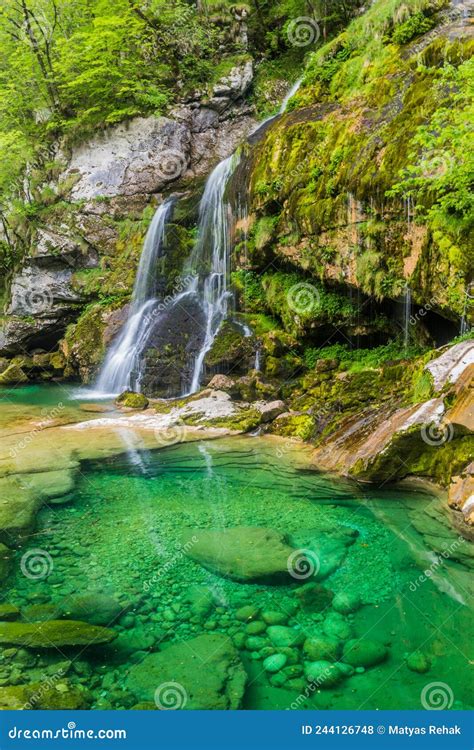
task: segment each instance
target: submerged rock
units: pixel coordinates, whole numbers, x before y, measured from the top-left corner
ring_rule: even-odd
[[[125,611],[121,604],[112,597],[102,593],[93,593],[74,596],[67,599],[59,608],[61,615],[67,619],[84,621],[93,625],[99,625],[103,626],[110,625],[120,617]]]
[[[72,685],[65,679],[60,682],[44,682],[32,683],[25,685],[0,687],[0,710],[77,710],[86,709],[90,706],[92,699],[88,691],[78,686]]]
[[[319,612],[325,610],[331,603],[334,595],[333,592],[316,583],[308,583],[295,590],[295,595],[298,599],[302,608],[307,611]]]
[[[5,580],[8,576],[10,571],[11,565],[11,560],[12,552],[7,546],[0,542],[0,580]]]
[[[354,639],[347,642],[344,647],[343,654],[343,661],[354,667],[370,667],[378,664],[382,662],[387,658],[388,652],[384,645],[377,641],[366,639]]]
[[[307,639],[304,643],[303,650],[307,658],[311,661],[337,661],[341,652],[340,642],[335,638],[320,636],[315,636]]]
[[[306,663],[304,669],[305,675],[308,681],[322,688],[331,687],[338,684],[345,676],[344,672],[336,664],[324,660],[317,661]]]
[[[183,544],[187,550],[186,554],[204,567],[221,576],[238,581],[263,581],[273,583],[290,578],[287,559],[295,551],[286,544],[284,535],[270,528],[258,527],[236,527],[220,530],[191,530],[184,535]],[[198,539],[193,543],[192,538]]]
[[[411,671],[422,674],[428,672],[431,666],[431,663],[429,659],[423,652],[419,651],[415,651],[408,655],[406,659],[407,666]]]
[[[63,646],[92,646],[111,642],[117,635],[113,630],[88,624],[84,622],[68,620],[57,620],[38,623],[8,622],[0,622],[0,644],[48,649]]]
[[[0,605],[0,621],[14,621],[19,619],[20,615],[20,610],[16,606],[6,603]]]
[[[339,568],[343,563],[349,547],[354,543],[358,532],[350,528],[334,528],[323,526],[317,528],[299,531],[290,536],[289,541],[296,548],[308,550],[314,554],[314,564],[316,568],[314,577],[319,580],[325,579]]]
[[[343,615],[347,615],[356,611],[360,608],[361,604],[360,596],[349,592],[342,592],[336,595],[332,603],[332,606],[335,611]]]
[[[161,652],[149,655],[139,664],[132,667],[127,680],[127,689],[140,701],[148,701],[155,700],[156,705],[163,710],[173,708],[204,710],[234,710],[239,708],[243,697],[247,676],[232,642],[225,636],[218,634],[200,636],[192,640],[173,644]]]

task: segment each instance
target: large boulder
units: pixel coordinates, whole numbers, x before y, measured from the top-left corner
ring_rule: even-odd
[[[125,608],[111,596],[98,592],[93,592],[70,597],[61,604],[59,609],[62,616],[67,619],[85,621],[93,625],[107,626],[115,622],[124,612]]]
[[[127,680],[126,687],[140,701],[154,701],[159,709],[234,710],[239,708],[243,697],[247,676],[234,646],[229,638],[220,634],[200,636],[191,640],[173,644],[161,652],[149,655],[139,664],[132,667]]]
[[[189,557],[220,576],[243,582],[259,581],[273,583],[290,580],[289,560],[295,550],[286,543],[284,535],[274,529],[262,527],[235,527],[226,529],[214,530],[192,529],[184,534],[183,541]]]
[[[13,622],[0,622],[0,644],[7,645],[46,649],[71,646],[79,646],[88,647],[108,643],[115,639],[117,634],[112,630],[102,627],[91,625],[85,622],[69,620],[53,620],[33,623]]]

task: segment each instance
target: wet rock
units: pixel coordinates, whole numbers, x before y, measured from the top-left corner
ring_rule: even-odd
[[[306,677],[309,682],[321,688],[328,688],[336,685],[341,682],[345,675],[343,673],[336,664],[321,659],[320,661],[308,662],[304,664],[304,672]]]
[[[188,550],[186,554],[204,567],[221,576],[238,581],[259,581],[273,583],[289,579],[288,559],[294,550],[286,544],[284,536],[273,529],[261,527],[236,527],[220,530],[191,530],[183,536],[183,544]],[[198,541],[191,543],[193,537]]]
[[[62,616],[67,619],[84,621],[94,625],[109,625],[115,622],[126,610],[117,600],[110,596],[99,592],[92,592],[89,594],[84,594],[68,598],[65,602],[60,605],[60,611]]]
[[[433,385],[436,392],[441,391],[447,383],[455,384],[467,368],[474,363],[474,343],[471,339],[459,343],[449,348],[440,356],[430,362],[425,366],[425,370],[431,374],[433,381]]]
[[[262,422],[267,423],[272,421],[278,417],[278,416],[286,411],[286,406],[284,402],[280,400],[264,403],[258,403],[254,405],[262,415]]]
[[[323,631],[327,636],[342,640],[346,640],[351,637],[352,633],[351,625],[345,620],[343,616],[336,612],[329,612],[329,613],[324,620],[323,625]]]
[[[200,618],[205,618],[212,610],[215,606],[214,596],[210,590],[205,586],[193,585],[186,592],[184,596],[184,602],[190,607],[191,614]]]
[[[305,635],[300,631],[284,626],[270,626],[267,630],[267,634],[273,644],[278,648],[300,646],[305,641]]]
[[[334,595],[333,592],[316,583],[308,583],[293,591],[299,601],[302,608],[307,611],[319,612],[325,610],[331,603]]]
[[[12,552],[7,546],[0,542],[0,580],[4,580],[8,577],[11,567],[11,562]],[[1,510],[0,512],[0,519],[1,517]]]
[[[304,642],[303,651],[308,660],[313,661],[337,661],[340,655],[341,647],[340,642],[335,638],[319,636],[314,636],[309,638]]]
[[[210,381],[207,388],[229,392],[233,390],[235,384],[235,380],[227,375],[217,374]]]
[[[406,662],[408,669],[414,672],[422,674],[428,672],[431,666],[431,663],[429,659],[423,652],[419,651],[415,651],[408,655]]]
[[[77,710],[89,708],[92,699],[88,691],[77,686],[72,685],[65,680],[51,685],[43,682],[33,683],[12,687],[0,687],[0,710]]]
[[[46,649],[63,646],[91,646],[108,643],[116,638],[116,633],[109,629],[88,624],[84,622],[68,620],[58,620],[39,623],[7,622],[0,622],[0,644],[25,646],[25,647]]]
[[[349,592],[341,592],[334,597],[332,604],[333,609],[340,614],[345,615],[355,612],[360,608],[361,604],[360,598],[357,594],[353,594]]]
[[[235,614],[237,620],[244,622],[248,622],[257,618],[260,612],[259,608],[253,605],[247,605],[238,609]]]
[[[469,525],[474,525],[474,461],[465,470],[460,476],[454,477],[449,488],[448,499],[448,503],[451,508],[462,511],[465,520]]]
[[[79,405],[79,410],[89,413],[106,413],[115,411],[115,407],[113,405],[109,404],[84,403]]]
[[[261,616],[263,621],[269,625],[285,625],[289,618],[289,615],[283,612],[271,610],[265,610]]]
[[[243,697],[247,676],[231,640],[220,634],[206,634],[188,641],[173,644],[161,652],[149,655],[139,664],[132,667],[126,682],[127,689],[140,701],[154,701],[158,707],[206,710],[234,710],[239,708]],[[175,688],[166,689],[166,683],[174,683]]]
[[[21,367],[17,365],[12,363],[0,374],[0,385],[6,386],[7,385],[17,385],[23,383],[28,382],[28,377]]]
[[[384,645],[376,641],[365,639],[355,639],[347,642],[344,647],[343,652],[343,661],[354,667],[370,667],[378,664],[384,661],[388,657],[388,652]]]
[[[321,526],[313,529],[301,530],[289,536],[289,541],[295,548],[307,550],[315,554],[312,561],[314,569],[314,577],[318,580],[323,580],[337,570],[343,563],[349,547],[354,543],[357,533],[354,529],[346,528],[335,528]]]
[[[143,410],[147,408],[149,404],[149,400],[142,394],[129,391],[126,391],[119,396],[116,401],[117,405],[123,408],[137,410]]]
[[[19,608],[13,605],[6,603],[2,603],[4,604],[0,604],[0,621],[13,621],[18,620],[20,616],[20,612]]]
[[[265,671],[272,673],[278,672],[285,667],[287,660],[287,656],[281,653],[277,653],[268,657],[264,660],[262,665]]]

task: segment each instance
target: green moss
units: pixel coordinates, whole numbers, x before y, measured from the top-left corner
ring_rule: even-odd
[[[277,435],[284,437],[296,437],[302,440],[309,440],[313,434],[315,426],[315,420],[309,415],[304,414],[302,415],[293,415],[283,416],[274,422],[272,424],[272,432]]]
[[[261,413],[255,409],[250,408],[250,409],[243,410],[230,417],[210,419],[200,423],[210,427],[221,427],[233,431],[241,432],[245,433],[259,426],[262,420]]]
[[[142,394],[134,392],[128,391],[124,391],[116,400],[117,404],[123,407],[135,409],[140,410],[146,409],[149,404],[149,400]]]

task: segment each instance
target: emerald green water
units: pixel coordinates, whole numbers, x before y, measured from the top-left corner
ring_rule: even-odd
[[[235,641],[248,676],[243,709],[297,708],[421,708],[421,691],[430,683],[443,682],[452,693],[452,708],[471,706],[471,663],[468,658],[472,631],[467,590],[469,551],[438,513],[439,500],[425,494],[389,489],[373,491],[305,469],[284,446],[261,438],[244,437],[178,445],[159,451],[126,454],[98,463],[83,464],[72,502],[40,511],[37,531],[19,553],[3,599],[21,608],[26,620],[41,611],[31,605],[65,605],[76,594],[108,594],[130,609],[110,625],[120,634],[115,643],[76,655],[51,653],[19,668],[21,681],[35,681],[46,663],[49,671],[70,658],[69,678],[91,690],[93,708],[129,708],[139,702],[126,686],[129,669],[151,653],[205,633],[225,633]],[[331,592],[357,594],[364,604],[355,613],[342,617],[350,637],[376,639],[389,649],[384,663],[359,670],[335,686],[308,691],[302,673],[304,659],[301,648],[294,649],[284,671],[272,676],[262,668],[262,650],[249,649],[245,624],[236,618],[236,611],[244,605],[287,613],[287,625],[309,637],[320,634],[331,607],[320,613],[302,609],[295,592],[306,580],[282,585],[241,584],[211,573],[186,555],[180,540],[183,529],[215,529],[240,526],[263,526],[301,538],[311,535],[329,540],[343,529],[355,539],[334,571],[320,582]],[[39,548],[48,552],[54,564],[47,579],[33,581],[22,574],[19,562],[26,550]],[[198,616],[189,609],[189,594],[197,585],[212,593],[212,610]],[[423,674],[409,670],[404,657],[418,649],[429,659],[430,670]],[[437,559],[435,548],[455,548],[421,583],[419,576]],[[272,646],[264,632],[264,649]]]

